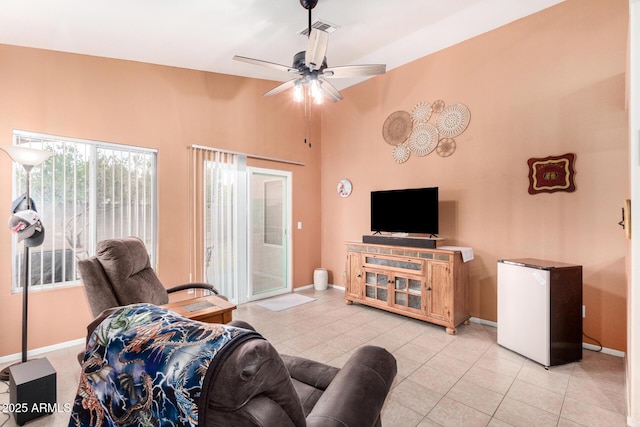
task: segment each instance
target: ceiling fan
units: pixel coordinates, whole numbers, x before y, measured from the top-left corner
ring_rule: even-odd
[[[293,87],[294,101],[301,102],[305,99],[305,89],[314,102],[319,104],[326,98],[334,102],[340,101],[344,98],[335,87],[326,78],[348,78],[378,75],[386,72],[386,64],[352,65],[328,67],[325,54],[328,46],[328,33],[316,28],[312,28],[311,17],[311,11],[317,4],[318,0],[300,0],[300,4],[309,11],[309,21],[307,49],[294,55],[292,67],[275,63],[236,55],[233,59],[239,61],[267,67],[289,73],[297,74],[299,76],[282,84],[264,94],[264,96],[272,96]]]

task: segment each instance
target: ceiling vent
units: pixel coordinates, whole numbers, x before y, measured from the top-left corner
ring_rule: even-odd
[[[339,28],[338,26],[322,20],[317,19],[312,23],[311,27],[328,33],[332,33]],[[297,33],[301,35],[308,36],[309,34],[309,28],[307,27]]]

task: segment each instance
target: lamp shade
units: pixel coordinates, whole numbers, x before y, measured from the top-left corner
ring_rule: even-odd
[[[44,150],[12,145],[1,145],[0,149],[4,150],[10,156],[12,160],[20,164],[25,167],[32,167],[42,163],[54,154],[53,152]]]

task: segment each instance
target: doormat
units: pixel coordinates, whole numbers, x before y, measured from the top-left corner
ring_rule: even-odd
[[[291,293],[283,296],[278,297],[269,299],[256,304],[272,311],[280,311],[304,304],[310,302],[315,301],[315,298],[309,297],[295,293]]]

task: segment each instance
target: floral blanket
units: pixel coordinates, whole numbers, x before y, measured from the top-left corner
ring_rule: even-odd
[[[134,304],[118,309],[103,320],[90,336],[83,361],[80,381],[71,416],[69,426],[196,426],[198,422],[198,403],[208,366],[225,350],[246,339],[260,337],[255,332],[220,324],[209,324],[193,321],[160,307],[148,304]]]

